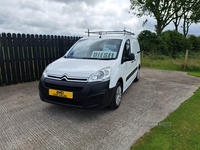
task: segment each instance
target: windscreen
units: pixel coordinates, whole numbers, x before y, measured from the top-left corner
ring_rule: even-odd
[[[84,39],[82,40],[81,40],[77,43],[75,45],[69,52],[66,57],[66,58],[70,58],[87,59],[104,59],[102,60],[116,59],[118,55],[119,50],[121,45],[122,40],[118,39]]]

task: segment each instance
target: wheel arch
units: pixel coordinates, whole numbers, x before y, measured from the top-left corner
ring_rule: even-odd
[[[124,87],[123,81],[123,80],[124,79],[120,78],[119,77],[118,82],[121,83],[122,88],[122,92]]]

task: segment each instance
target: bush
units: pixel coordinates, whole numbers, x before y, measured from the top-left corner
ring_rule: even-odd
[[[200,37],[197,37],[193,35],[189,35],[187,39],[188,39],[188,41],[191,45],[191,50],[195,52],[199,52],[198,51],[200,52]]]
[[[189,44],[185,37],[180,33],[176,31],[168,31],[164,32],[161,36],[161,37],[163,40],[168,46],[168,54],[170,54],[173,58],[177,58],[179,53],[184,52],[185,52],[186,49],[188,49]]]
[[[152,32],[148,30],[145,30],[141,32],[140,33],[138,36],[138,42],[139,40],[141,50],[145,52],[145,54],[149,54],[149,53],[153,54],[157,52],[157,44],[159,43],[158,39],[158,35],[157,37],[156,33]]]
[[[197,37],[193,35],[189,35],[186,39],[184,35],[174,30],[175,31],[169,31],[171,30],[166,31],[159,36],[157,36],[157,34],[148,30],[143,30],[138,36],[138,40],[140,44],[141,50],[143,50],[145,55],[161,55],[168,56],[174,58],[183,58],[181,57],[185,56],[185,52],[187,49],[191,52],[200,52],[200,37]]]

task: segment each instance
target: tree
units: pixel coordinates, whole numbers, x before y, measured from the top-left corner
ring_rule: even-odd
[[[135,15],[136,14],[139,17],[141,17],[145,15],[147,16],[151,16],[155,18],[157,22],[157,23],[155,26],[156,33],[159,35],[161,35],[162,32],[165,27],[171,23],[174,19],[174,14],[178,12],[181,8],[180,4],[179,6],[178,4],[175,10],[176,1],[172,0],[130,0],[131,4],[131,9]]]
[[[131,4],[131,9],[135,15],[136,14],[139,18],[145,15],[154,17],[156,19],[157,23],[155,26],[156,31],[158,35],[162,35],[161,34],[164,28],[172,22],[174,23],[175,28],[176,32],[182,19],[183,21],[183,26],[182,24],[183,32],[183,33],[186,37],[189,31],[189,27],[190,27],[192,23],[196,23],[200,22],[200,0],[130,0]]]
[[[190,27],[192,23],[196,23],[200,22],[200,0],[184,0],[184,3],[182,7],[183,19],[183,24],[182,29],[183,27],[183,33],[185,37],[186,37],[189,31],[189,27]]]
[[[174,1],[173,9],[175,10],[174,13],[174,18],[173,22],[175,27],[175,29],[178,33],[178,28],[182,18],[185,12],[183,12],[182,8],[183,4],[184,6],[185,0],[178,0]]]
[[[139,40],[141,50],[145,52],[147,54],[149,53],[154,54],[158,52],[156,52],[157,50],[158,38],[156,34],[157,33],[152,32],[148,30],[144,30],[143,32],[142,30],[138,36],[138,42]]]

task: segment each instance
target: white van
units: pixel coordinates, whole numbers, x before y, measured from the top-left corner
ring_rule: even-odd
[[[89,36],[81,39],[76,42],[64,56],[55,61],[48,65],[44,71],[39,83],[39,93],[41,100],[49,103],[58,104],[77,107],[82,108],[100,108],[108,106],[111,108],[116,109],[118,108],[121,102],[122,97],[122,93],[130,86],[133,81],[138,81],[140,77],[140,48],[138,42],[136,38],[134,38],[133,33],[123,30],[125,31],[113,31],[89,32],[88,30],[88,35],[92,33],[98,33],[100,36]],[[112,37],[107,35],[112,34]]]

